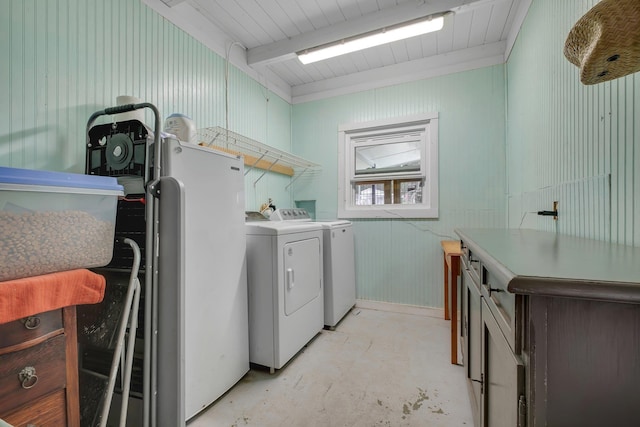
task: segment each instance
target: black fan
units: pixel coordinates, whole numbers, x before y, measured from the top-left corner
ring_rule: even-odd
[[[148,144],[149,132],[144,124],[136,120],[129,120],[120,122],[97,125],[89,129],[89,140],[87,148],[86,174],[119,177],[118,182],[125,186],[125,193],[130,194],[144,193],[144,186],[153,172],[150,169],[151,163],[149,159],[151,152],[150,148],[151,144]],[[136,185],[130,186],[133,181]]]

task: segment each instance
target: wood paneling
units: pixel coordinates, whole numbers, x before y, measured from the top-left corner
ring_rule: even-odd
[[[507,66],[507,161],[509,192],[509,226],[541,229],[640,246],[639,192],[639,156],[640,132],[638,126],[640,103],[638,74],[591,86],[582,85],[579,80],[579,69],[565,60],[562,51],[567,34],[576,21],[598,2],[594,0],[557,2],[550,0],[539,0],[532,4]],[[539,219],[531,212],[550,209],[553,200],[559,200],[560,217],[555,225],[549,218]]]
[[[560,232],[637,245],[640,241],[640,172],[640,131],[640,78],[638,74],[587,88],[578,82],[578,69],[563,58],[562,47],[569,29],[596,1],[534,1],[506,68],[500,65],[292,106],[269,90],[268,83],[255,80],[230,65],[228,110],[225,101],[225,60],[136,0],[88,0],[24,1],[0,0],[0,52],[6,60],[0,62],[0,165],[74,172],[83,172],[86,121],[92,112],[114,105],[117,95],[134,95],[157,105],[164,117],[176,111],[190,115],[199,127],[229,124],[230,130],[323,164],[321,173],[300,179],[291,186],[294,197],[285,188],[291,178],[269,173],[254,185],[262,171],[250,171],[246,177],[246,209],[256,209],[270,197],[278,207],[293,206],[293,200],[316,200],[318,219],[332,219],[337,211],[337,125],[436,110],[440,115],[440,219],[433,221],[356,220],[355,225],[359,298],[438,307],[442,305],[442,274],[439,262],[439,240],[451,238],[453,227],[505,226],[505,206],[508,206],[508,226],[547,229],[554,226]],[[315,28],[345,19],[321,10],[326,4],[315,1],[308,26]],[[355,62],[338,58],[317,70],[326,75],[358,71]],[[496,1],[487,20],[512,20],[515,11]],[[558,222],[530,213],[551,208],[552,200],[560,200]],[[286,71],[299,84],[313,78],[302,67]],[[276,0],[291,17],[305,13],[288,1]],[[480,11],[473,11],[472,33],[481,33]],[[443,48],[432,39],[422,39],[422,49],[429,51]],[[363,53],[359,60],[384,62],[385,56],[372,58]],[[504,36],[487,29],[487,41]],[[393,4],[379,1],[382,8]]]
[[[83,173],[84,169],[86,122],[93,112],[115,105],[117,95],[132,95],[157,106],[163,119],[175,111],[193,117],[197,127],[224,126],[228,119],[230,129],[286,151],[291,151],[291,106],[263,85],[230,65],[228,83],[229,91],[228,114],[225,99],[225,59],[216,54],[137,0],[88,0],[24,1],[0,0],[0,51],[5,59],[0,65],[0,165],[4,166]],[[247,209],[256,209],[270,197],[282,207],[291,203],[289,192],[284,189],[291,179],[267,174],[256,186],[247,174]],[[153,125],[153,116],[147,110],[145,123]]]
[[[457,227],[503,227],[506,222],[505,216],[504,111],[504,66],[494,66],[468,72],[313,102],[293,105],[293,135],[295,154],[314,160],[322,165],[322,172],[312,179],[301,182],[293,191],[296,200],[316,200],[316,217],[321,220],[334,219],[337,211],[337,129],[340,124],[368,121],[434,111],[439,113],[439,195],[440,217],[436,220],[353,220],[355,237],[357,296],[362,299],[442,308],[443,300],[442,286],[443,280],[440,240],[456,240],[453,229]]]

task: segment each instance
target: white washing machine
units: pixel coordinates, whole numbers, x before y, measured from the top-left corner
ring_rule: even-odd
[[[323,227],[323,255],[324,261],[323,265],[324,281],[324,325],[333,329],[338,323],[351,309],[355,304],[356,296],[354,239],[351,221],[346,220],[315,222]],[[303,222],[310,222],[311,218],[306,210],[299,208],[278,209],[271,214],[270,221],[287,221],[296,223]]]
[[[323,329],[324,320],[323,265],[323,233],[321,224],[305,222],[274,222],[266,220],[251,221],[248,217],[246,224],[247,250],[247,278],[249,293],[249,362],[269,367],[271,372],[281,368],[319,332]]]
[[[334,328],[343,317],[354,307],[356,300],[355,265],[354,237],[351,222],[347,220],[334,220],[336,221],[317,222],[323,226],[324,262],[324,293],[325,297],[324,318],[324,324],[330,328]]]

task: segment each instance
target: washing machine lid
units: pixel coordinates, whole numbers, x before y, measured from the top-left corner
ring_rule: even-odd
[[[322,226],[318,223],[308,222],[282,221],[258,221],[254,222],[249,222],[245,223],[246,231],[246,235],[285,235],[313,231],[322,230]]]
[[[267,221],[270,220],[261,213],[262,212],[254,211],[245,211],[245,222],[263,221]]]
[[[333,229],[338,228],[351,227],[352,226],[352,222],[348,220],[335,220],[331,221],[317,221],[316,223],[320,224],[323,228],[324,229]]]

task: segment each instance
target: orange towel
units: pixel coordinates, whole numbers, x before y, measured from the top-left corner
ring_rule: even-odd
[[[73,305],[100,303],[104,296],[106,280],[103,276],[84,269],[66,271],[8,281],[0,282],[0,324],[26,317],[39,313]]]

